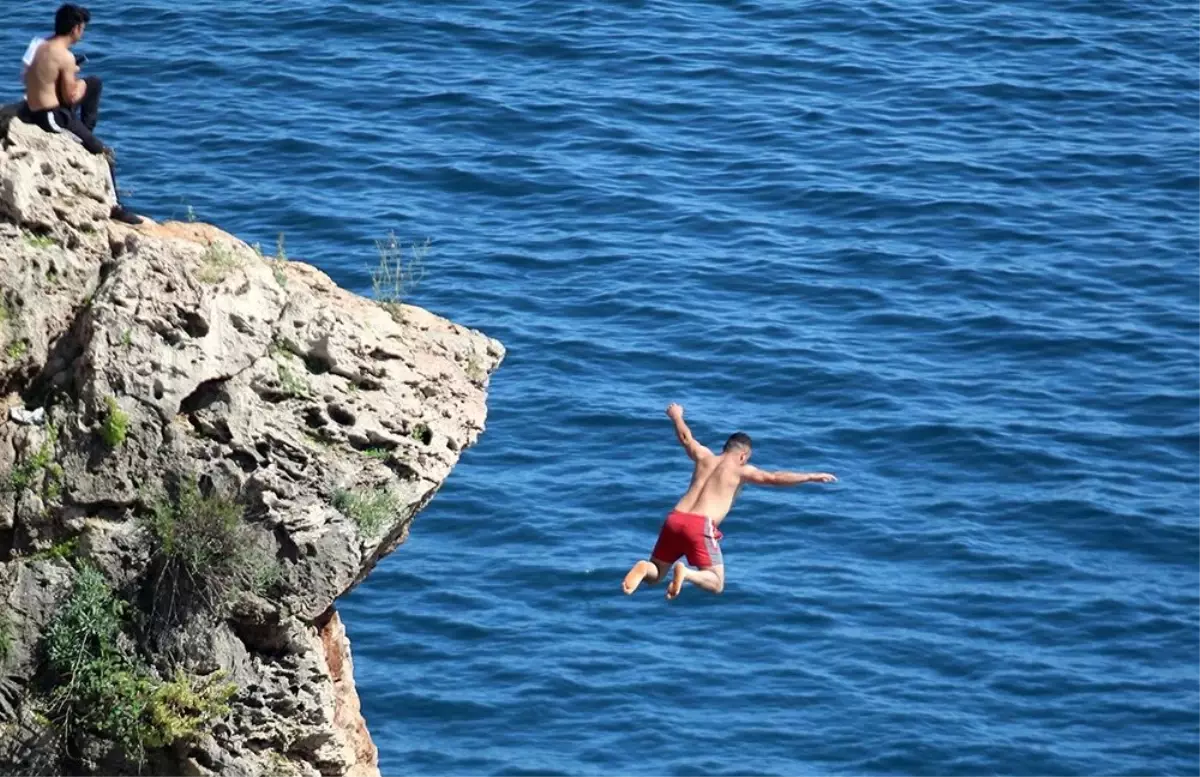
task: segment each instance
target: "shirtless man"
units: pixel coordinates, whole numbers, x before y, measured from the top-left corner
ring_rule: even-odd
[[[70,48],[81,40],[91,15],[87,9],[66,3],[58,9],[55,18],[55,35],[46,41],[31,45],[23,75],[26,88],[26,101],[20,113],[21,119],[51,133],[69,133],[79,139],[87,151],[93,154],[106,154],[112,164],[111,154],[93,133],[98,117],[101,83],[99,78],[77,79],[79,67]],[[131,224],[141,223],[141,219],[118,204],[112,211],[112,218]],[[115,173],[113,179],[114,195],[116,191]]]
[[[673,576],[666,593],[668,600],[677,597],[686,581],[718,595],[724,588],[724,564],[719,544],[722,534],[717,528],[729,512],[742,486],[748,483],[760,485],[788,486],[811,482],[822,483],[837,482],[833,475],[825,473],[769,472],[749,465],[751,441],[748,435],[738,431],[729,437],[721,454],[715,454],[696,440],[683,419],[683,407],[671,403],[666,414],[672,419],[679,441],[695,465],[690,486],[665,521],[650,559],[637,561],[624,578],[623,591],[631,595],[642,582],[656,583],[665,576],[667,568],[674,563]],[[690,569],[677,559],[684,555],[694,569]]]

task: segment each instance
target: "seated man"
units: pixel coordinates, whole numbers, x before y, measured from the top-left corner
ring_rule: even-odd
[[[26,101],[20,114],[22,120],[54,133],[68,133],[76,137],[88,151],[94,154],[106,154],[112,167],[114,155],[92,134],[98,118],[101,83],[98,78],[78,79],[79,66],[69,49],[80,40],[90,19],[89,10],[67,3],[58,9],[55,19],[55,36],[43,42],[34,41],[26,52],[24,76],[26,88]],[[130,224],[140,224],[142,219],[126,210],[118,202],[111,214],[112,218]],[[117,191],[114,171],[112,181],[115,195]]]

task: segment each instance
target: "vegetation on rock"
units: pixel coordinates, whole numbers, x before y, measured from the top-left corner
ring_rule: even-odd
[[[376,241],[379,263],[372,273],[372,282],[375,300],[390,313],[397,322],[403,322],[402,302],[414,292],[424,278],[425,270],[424,264],[431,244],[429,240],[422,244],[412,244],[405,259],[403,246],[392,232],[385,241]]]
[[[208,284],[216,284],[225,279],[231,271],[241,264],[228,245],[218,242],[211,242],[201,256],[201,265],[196,277],[202,282]]]
[[[333,506],[356,523],[365,536],[372,537],[376,536],[381,528],[400,511],[402,504],[394,493],[383,487],[371,489],[340,489],[334,492]]]
[[[282,575],[278,562],[261,551],[253,542],[252,531],[243,521],[244,507],[234,499],[215,490],[204,495],[193,476],[182,481],[174,500],[161,499],[155,503],[147,522],[152,537],[157,568],[152,615],[156,625],[172,625],[197,608],[216,613],[238,591],[262,592],[278,582]]]
[[[122,410],[114,397],[110,396],[105,398],[106,412],[100,427],[100,436],[110,448],[120,447],[125,441],[128,430],[129,418]]]
[[[147,749],[165,747],[181,739],[193,737],[228,712],[227,703],[237,687],[223,681],[219,672],[206,678],[192,678],[179,669],[168,683],[157,678],[124,636],[128,605],[117,596],[100,572],[86,565],[77,577],[71,594],[45,634],[44,651],[53,682],[49,697],[50,720],[68,737],[78,730],[93,733],[118,743],[129,757],[141,762]]]
[[[46,487],[50,492],[47,496],[57,497],[62,477],[62,468],[53,462],[55,447],[57,439],[57,429],[52,423],[46,426],[46,435],[38,450],[11,470],[6,477],[0,479],[0,491],[19,492],[34,485],[37,476],[45,470],[49,470],[49,476],[46,480]]]

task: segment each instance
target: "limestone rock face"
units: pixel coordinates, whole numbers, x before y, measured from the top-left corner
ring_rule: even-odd
[[[485,427],[487,384],[505,354],[499,342],[413,306],[381,305],[342,290],[320,271],[303,264],[269,259],[236,238],[208,225],[176,223],[129,228],[106,220],[114,199],[106,163],[66,139],[14,121],[0,129],[0,601],[0,630],[18,636],[9,650],[0,650],[0,740],[0,773],[53,764],[64,771],[330,775],[377,775],[376,752],[359,709],[348,642],[333,603],[406,538],[411,523]],[[147,609],[162,569],[148,521],[161,500],[191,480],[205,492],[235,496],[242,512],[243,538],[279,571],[268,590],[242,591],[150,638],[132,617],[125,636],[155,671],[222,672],[236,687],[227,714],[199,736],[161,748],[140,764],[130,764],[97,732],[62,734],[38,704],[49,678],[39,675],[38,645],[82,568],[96,568],[133,611]],[[47,422],[28,424],[25,411],[42,408]],[[5,687],[17,708],[5,718]]]

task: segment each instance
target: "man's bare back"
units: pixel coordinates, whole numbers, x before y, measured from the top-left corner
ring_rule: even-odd
[[[724,566],[719,544],[722,534],[716,529],[728,514],[744,484],[787,486],[811,482],[828,483],[837,481],[833,475],[825,473],[768,472],[748,464],[752,448],[750,437],[740,432],[730,435],[721,454],[715,454],[696,440],[683,420],[683,407],[673,403],[666,411],[673,422],[678,440],[695,464],[690,486],[664,524],[650,559],[637,562],[626,575],[623,585],[624,593],[631,594],[644,581],[654,584],[664,577],[667,567],[674,563],[673,578],[667,592],[667,599],[674,599],[687,581],[714,593],[722,593],[724,586]],[[686,556],[695,569],[690,569],[677,559]]]
[[[61,106],[74,104],[82,100],[87,86],[75,77],[79,69],[65,39],[57,36],[39,46],[29,67],[25,72],[26,100],[31,110],[36,111],[52,110]],[[70,96],[66,100],[61,96]]]

